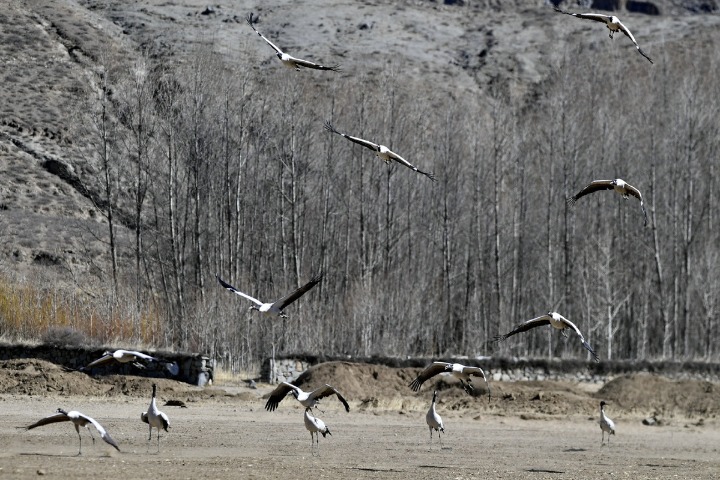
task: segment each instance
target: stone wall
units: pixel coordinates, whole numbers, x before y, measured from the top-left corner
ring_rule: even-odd
[[[149,352],[140,352],[171,362],[176,362],[180,370],[176,376],[172,375],[163,364],[152,362],[141,368],[130,363],[122,364],[116,362],[92,368],[88,372],[91,376],[110,374],[117,374],[141,376],[155,378],[168,378],[200,386],[212,381],[213,377],[213,363],[208,357],[201,354],[193,353]],[[114,351],[114,349],[106,349],[42,345],[32,346],[0,344],[0,361],[18,358],[35,358],[45,360],[75,370],[80,368],[103,356],[106,350]]]
[[[641,362],[615,361],[597,363],[577,360],[543,359],[519,359],[497,358],[468,359],[463,357],[425,358],[400,359],[391,357],[375,357],[365,358],[344,356],[340,357],[317,356],[298,354],[266,359],[261,370],[261,379],[272,384],[284,381],[292,382],[306,369],[317,364],[330,361],[340,361],[375,364],[398,368],[423,368],[433,361],[455,362],[483,368],[490,381],[535,381],[554,380],[602,384],[619,375],[632,373],[645,372],[655,373],[671,379],[694,379],[720,383],[720,365],[714,363],[694,362],[645,361]]]
[[[290,382],[294,381],[300,374],[312,365],[307,359],[292,358],[278,359],[274,360],[270,358],[264,361],[261,373],[261,380],[273,384],[281,383],[285,381]]]

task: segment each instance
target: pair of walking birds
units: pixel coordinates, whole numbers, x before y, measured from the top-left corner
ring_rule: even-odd
[[[445,432],[443,420],[436,410],[437,391],[434,391],[432,399],[431,406],[426,415],[426,422],[429,428],[430,434],[430,443],[432,446],[433,431],[437,431],[440,444],[442,447],[441,433]],[[615,424],[605,413],[604,408],[607,403],[604,401],[600,401],[600,416],[599,423],[601,430],[601,447],[605,441],[604,437],[606,432],[608,438],[607,443],[610,444],[610,435],[615,435]]]
[[[82,437],[80,433],[80,427],[85,427],[90,435],[94,445],[95,441],[90,425],[94,427],[104,441],[120,452],[120,449],[117,443],[100,423],[89,416],[77,411],[67,411],[61,408],[57,408],[57,413],[44,418],[24,428],[28,430],[49,424],[68,421],[72,423],[78,435],[79,443],[78,455],[82,455]],[[149,425],[148,450],[149,448],[149,443],[152,437],[152,429],[157,428],[158,453],[160,449],[160,430],[163,429],[167,432],[170,427],[170,422],[168,416],[157,408],[156,401],[156,385],[153,383],[151,401],[147,411],[141,413],[141,420]]]

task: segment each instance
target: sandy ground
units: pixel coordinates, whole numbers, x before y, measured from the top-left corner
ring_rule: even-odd
[[[0,394],[0,478],[24,479],[42,475],[51,478],[300,478],[312,475],[321,478],[381,478],[385,479],[464,478],[541,479],[629,478],[634,479],[675,478],[716,479],[720,471],[720,431],[714,423],[697,425],[677,419],[664,427],[643,427],[640,417],[617,419],[617,432],[610,445],[600,446],[600,431],[596,418],[588,416],[556,416],[530,420],[510,415],[479,414],[471,409],[445,412],[440,404],[438,410],[447,425],[441,448],[436,439],[430,444],[423,411],[359,410],[355,404],[349,414],[331,401],[318,416],[326,421],[333,435],[320,439],[319,456],[311,455],[310,436],[304,427],[301,409],[291,400],[285,400],[276,412],[265,412],[262,399],[241,400],[239,396],[220,396],[188,402],[188,408],[166,407],[161,394],[159,405],[171,417],[171,432],[162,435],[159,454],[154,441],[148,446],[146,425],[140,422],[139,413],[147,408],[147,399],[120,396],[113,398],[78,396],[28,396]],[[19,428],[54,412],[59,407],[76,409],[99,420],[120,445],[120,453],[99,440],[93,445],[83,430],[83,454],[77,457],[78,439],[70,423],[57,423],[28,431]]]

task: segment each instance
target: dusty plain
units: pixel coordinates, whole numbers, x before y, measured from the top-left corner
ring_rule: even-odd
[[[416,371],[344,364],[317,371],[312,382],[340,382],[340,376],[355,372],[356,388],[344,385],[352,410],[347,414],[333,398],[324,399],[320,416],[328,425],[333,435],[320,439],[319,455],[311,455],[310,436],[303,424],[303,409],[290,397],[274,412],[264,411],[264,398],[273,386],[261,384],[254,390],[242,384],[198,388],[169,380],[113,375],[93,378],[36,360],[0,361],[0,478],[190,478],[336,478],[429,479],[433,478],[562,479],[618,478],[641,479],[669,478],[715,479],[720,471],[720,435],[716,412],[717,384],[693,380],[684,384],[642,376],[625,377],[602,386],[565,382],[490,382],[494,393],[490,400],[481,386],[470,397],[448,379],[425,385],[417,395],[402,385]],[[78,438],[70,424],[58,423],[27,431],[22,428],[53,412],[59,407],[78,410],[100,421],[120,445],[120,453],[98,439],[94,445],[83,430],[83,455],[77,456]],[[138,417],[148,406],[150,383],[158,382],[160,407],[171,419],[170,431],[162,434],[159,454],[155,438],[148,444],[146,427]],[[431,446],[425,416],[433,387],[439,390],[438,410],[447,425],[441,446],[435,437]],[[596,405],[600,397],[609,399],[608,413],[617,423],[617,433],[608,445],[601,446]],[[643,426],[642,419],[654,413],[660,421],[660,426]],[[625,391],[634,404],[611,399]],[[188,408],[163,405],[169,400],[182,400]],[[664,399],[650,408],[642,399]],[[388,388],[370,392],[380,379]],[[365,374],[374,368],[377,379]]]

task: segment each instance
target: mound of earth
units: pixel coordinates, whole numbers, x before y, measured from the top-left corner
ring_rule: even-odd
[[[416,394],[409,388],[409,384],[420,372],[422,368],[395,368],[378,365],[344,362],[328,362],[311,367],[300,376],[295,383],[302,388],[313,389],[325,383],[332,385],[348,399],[360,401],[360,408],[383,408],[403,410],[417,410],[426,409],[434,389],[439,393],[438,403],[445,409],[456,410],[475,410],[488,413],[507,414],[567,415],[594,411],[597,401],[576,385],[560,382],[490,382],[490,398],[486,386],[481,378],[473,378],[474,390],[471,395],[466,394],[454,377],[441,375],[427,381]]]
[[[636,373],[622,376],[609,382],[602,387],[597,394],[598,398],[602,398],[613,402],[617,406],[630,413],[669,415],[679,412],[691,418],[698,416],[705,417],[716,417],[720,412],[720,386],[707,381],[689,380],[672,380],[656,375],[644,373]]]
[[[112,375],[93,377],[81,372],[70,370],[47,361],[36,359],[13,359],[0,362],[0,393],[5,394],[45,396],[52,394],[64,396],[93,396],[97,397],[123,395],[134,397],[148,397],[152,383],[157,384],[165,399],[172,396],[188,399],[212,396],[215,391],[211,389],[200,389],[185,383],[172,380],[121,375]]]
[[[408,386],[422,369],[418,368],[397,368],[362,363],[326,362],[309,368],[294,383],[308,391],[326,383],[334,386],[356,408],[405,412],[427,410],[434,389],[439,393],[438,403],[444,409],[470,415],[519,415],[524,418],[543,418],[553,416],[596,415],[599,400],[611,402],[613,417],[654,415],[665,417],[716,418],[720,412],[720,386],[707,381],[689,380],[672,380],[653,374],[628,374],[606,383],[598,392],[591,392],[584,384],[556,381],[490,382],[491,397],[482,379],[474,379],[475,390],[468,396],[453,377],[440,375],[426,382],[416,394]],[[0,394],[43,396],[49,395],[111,397],[121,395],[131,397],[147,397],[154,382],[160,389],[164,400],[196,401],[229,396],[224,389],[215,387],[200,388],[174,380],[123,375],[92,376],[37,359],[16,359],[0,362]],[[250,393],[244,391],[232,396],[238,401],[254,401],[260,391],[271,391],[272,385]]]
[[[554,381],[490,382],[491,396],[489,400],[483,379],[474,379],[475,391],[468,396],[453,377],[440,375],[426,382],[418,393],[413,392],[408,385],[422,369],[418,368],[395,368],[378,365],[344,362],[327,362],[310,367],[294,383],[305,389],[313,389],[325,383],[332,385],[350,401],[360,401],[360,409],[371,408],[406,410],[425,410],[435,389],[439,394],[438,402],[445,409],[504,415],[520,415],[528,418],[561,415],[596,415],[600,399],[612,402],[615,416],[642,416],[656,414],[665,416],[716,417],[720,409],[719,386],[706,381],[690,380],[677,381],[650,374],[630,374],[616,378],[593,394],[587,387],[578,383]]]

